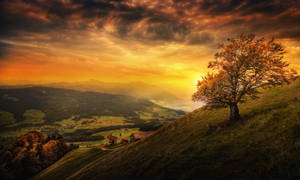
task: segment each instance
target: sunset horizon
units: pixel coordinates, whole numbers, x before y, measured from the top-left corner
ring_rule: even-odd
[[[241,34],[253,33],[260,37],[268,39],[274,38],[284,46],[287,51],[285,58],[296,71],[300,72],[300,59],[299,22],[300,10],[299,5],[293,1],[252,3],[248,1],[243,2],[223,2],[218,4],[201,1],[132,1],[73,1],[67,0],[47,2],[42,0],[32,1],[17,1],[2,1],[0,47],[0,84],[5,85],[36,84],[59,82],[75,82],[93,79],[100,81],[125,83],[132,82],[142,82],[159,86],[172,91],[176,96],[190,96],[195,89],[196,81],[208,72],[207,63],[214,59],[214,55],[218,50],[218,44],[225,43],[227,38],[237,37]]]

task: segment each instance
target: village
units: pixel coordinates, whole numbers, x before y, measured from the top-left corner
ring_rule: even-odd
[[[141,132],[133,133],[128,137],[131,139],[128,139],[124,137],[122,137],[122,133],[120,133],[119,137],[115,136],[112,135],[112,133],[107,136],[106,139],[106,144],[104,145],[110,146],[118,144],[118,142],[121,144],[126,144],[138,141],[143,139],[152,134],[154,133],[151,131],[148,132]]]

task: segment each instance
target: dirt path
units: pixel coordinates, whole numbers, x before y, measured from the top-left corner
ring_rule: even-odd
[[[114,151],[119,150],[125,147],[126,145],[121,146],[116,148],[111,148],[113,149],[106,148],[101,145],[101,146],[98,147],[103,151]]]

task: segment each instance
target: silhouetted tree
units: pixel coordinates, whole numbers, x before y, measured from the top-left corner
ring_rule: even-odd
[[[208,68],[212,69],[214,73],[208,73],[203,79],[198,81],[197,90],[193,95],[193,101],[203,101],[208,104],[222,106],[230,106],[230,120],[236,120],[240,119],[238,104],[244,102],[249,98],[257,98],[257,87],[261,86],[270,85],[276,86],[285,83],[289,83],[290,80],[295,78],[297,73],[293,70],[288,68],[289,64],[283,60],[285,51],[282,45],[274,41],[274,38],[268,41],[263,38],[257,38],[252,34],[248,35],[241,35],[237,38],[229,38],[227,44],[221,44],[219,47],[220,51],[215,54],[215,60],[210,62],[209,63]]]

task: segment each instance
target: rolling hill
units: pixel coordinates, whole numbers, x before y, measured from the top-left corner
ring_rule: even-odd
[[[59,83],[55,83],[45,84],[42,86],[71,89],[83,91],[91,91],[103,93],[116,94],[126,95],[133,96],[139,98],[157,101],[167,102],[170,104],[177,103],[181,101],[179,98],[167,91],[157,86],[148,84],[141,82],[118,83],[115,83],[103,82],[91,79],[91,80],[79,82],[67,83],[63,82]]]
[[[74,142],[79,141],[88,141],[103,140],[105,133],[100,133],[114,130],[118,130],[125,129],[129,131],[137,128],[145,130],[151,130],[156,129],[166,123],[176,119],[185,112],[174,110],[157,105],[147,100],[124,95],[116,95],[92,92],[84,92],[66,89],[43,87],[27,87],[29,88],[5,89],[0,89],[0,116],[1,120],[0,127],[0,137],[5,137],[18,136],[32,130],[50,131],[54,129],[60,131],[64,136],[66,140]]]
[[[161,87],[149,84],[142,82],[115,83],[111,82],[104,82],[96,80],[90,79],[92,80],[73,82],[62,82],[48,83],[40,84],[37,86],[57,88],[70,89],[80,91],[89,91],[103,93],[119,95],[123,95],[132,96],[138,98],[145,99],[149,100],[154,103],[165,107],[169,107],[175,109],[181,109],[186,106],[184,106],[185,101],[171,93],[167,90],[161,88]],[[0,87],[7,89],[16,88],[20,88],[36,86],[38,85],[25,84],[23,85],[10,86],[6,85],[0,85]],[[187,109],[182,109],[185,110]]]
[[[259,99],[250,101],[244,104],[240,105],[240,110],[243,120],[232,124],[227,124],[228,114],[228,109],[223,108],[215,109],[211,109],[207,107],[203,107],[188,114],[181,118],[166,125],[144,140],[129,145],[120,150],[110,152],[91,161],[85,163],[85,165],[74,173],[69,170],[64,171],[69,172],[68,176],[64,175],[68,179],[195,179],[199,178],[204,179],[300,179],[300,82],[299,80],[291,84],[271,89],[260,89],[261,93]],[[49,179],[48,172],[53,174],[61,168],[55,163],[56,168],[51,167],[34,177],[37,179]],[[59,176],[54,176],[51,178],[59,178]]]

